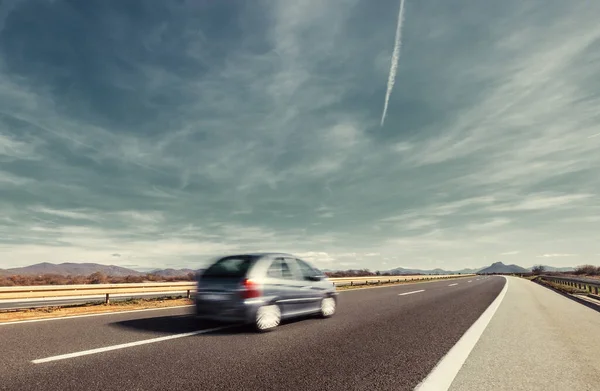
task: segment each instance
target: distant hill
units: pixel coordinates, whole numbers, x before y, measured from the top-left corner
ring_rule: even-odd
[[[501,273],[527,273],[531,271],[517,265],[512,264],[510,265],[506,265],[501,262],[495,262],[490,266],[485,268],[478,271],[478,273],[482,274]]]
[[[482,268],[476,269],[463,269],[456,271],[447,270],[439,268],[429,270],[425,269],[407,269],[400,267],[398,267],[385,272],[395,275],[421,274],[433,275],[456,274],[472,274],[476,272]]]
[[[478,268],[467,268],[456,271],[455,273],[466,274],[474,274],[485,268],[486,267],[482,267]]]
[[[93,263],[66,263],[56,264],[45,262],[24,267],[5,269],[2,274],[9,275],[40,275],[45,274],[74,275],[87,276],[96,272],[100,272],[108,276],[121,277],[130,275],[133,276],[143,275],[144,274],[135,270],[113,265],[104,265]]]

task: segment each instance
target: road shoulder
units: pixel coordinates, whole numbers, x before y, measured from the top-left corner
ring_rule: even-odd
[[[522,279],[509,277],[510,283],[505,299],[451,385],[450,390],[464,391],[477,390],[565,390],[569,389],[586,390],[595,390],[600,382],[600,314],[586,307],[532,282]]]

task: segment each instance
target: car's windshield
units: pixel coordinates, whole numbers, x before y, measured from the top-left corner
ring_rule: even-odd
[[[222,258],[213,264],[202,274],[202,278],[240,278],[246,275],[247,271],[256,259],[254,256],[235,256],[233,257],[228,257]]]

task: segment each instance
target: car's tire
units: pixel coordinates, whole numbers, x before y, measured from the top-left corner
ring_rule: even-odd
[[[267,332],[272,330],[276,328],[281,322],[281,310],[277,304],[269,304],[260,307],[257,309],[254,324],[254,329],[259,332]]]
[[[322,318],[327,318],[331,317],[335,314],[337,307],[337,302],[335,298],[330,296],[329,296],[322,299],[320,305],[319,316]]]

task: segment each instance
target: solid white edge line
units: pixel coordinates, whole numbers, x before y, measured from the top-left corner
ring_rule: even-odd
[[[414,291],[402,293],[398,294],[399,296],[408,295],[416,293],[424,292],[426,290],[416,290],[418,291]]]
[[[61,360],[105,352],[154,343],[196,335],[210,332],[224,329],[232,326],[226,326],[209,329],[199,330],[192,332],[178,334],[155,338],[143,340],[100,348],[77,352],[33,360],[31,362],[35,364],[39,364],[44,363]]]
[[[445,391],[449,389],[456,376],[490,322],[505,296],[508,288],[509,280],[504,276],[506,282],[502,290],[496,298],[483,313],[450,350],[437,364],[425,379],[414,388],[414,391]]]
[[[450,284],[447,286],[455,286],[459,284],[457,283],[452,283],[454,284]]]
[[[187,305],[167,307],[145,309],[121,311],[105,312],[93,314],[88,314],[78,315],[59,317],[49,318],[31,319],[27,320],[15,321],[1,322],[0,326],[18,324],[39,322],[48,321],[64,320],[69,319],[89,317],[102,316],[112,315],[127,314],[139,312],[155,311],[162,310],[176,309],[181,308],[192,307],[193,305]]]

